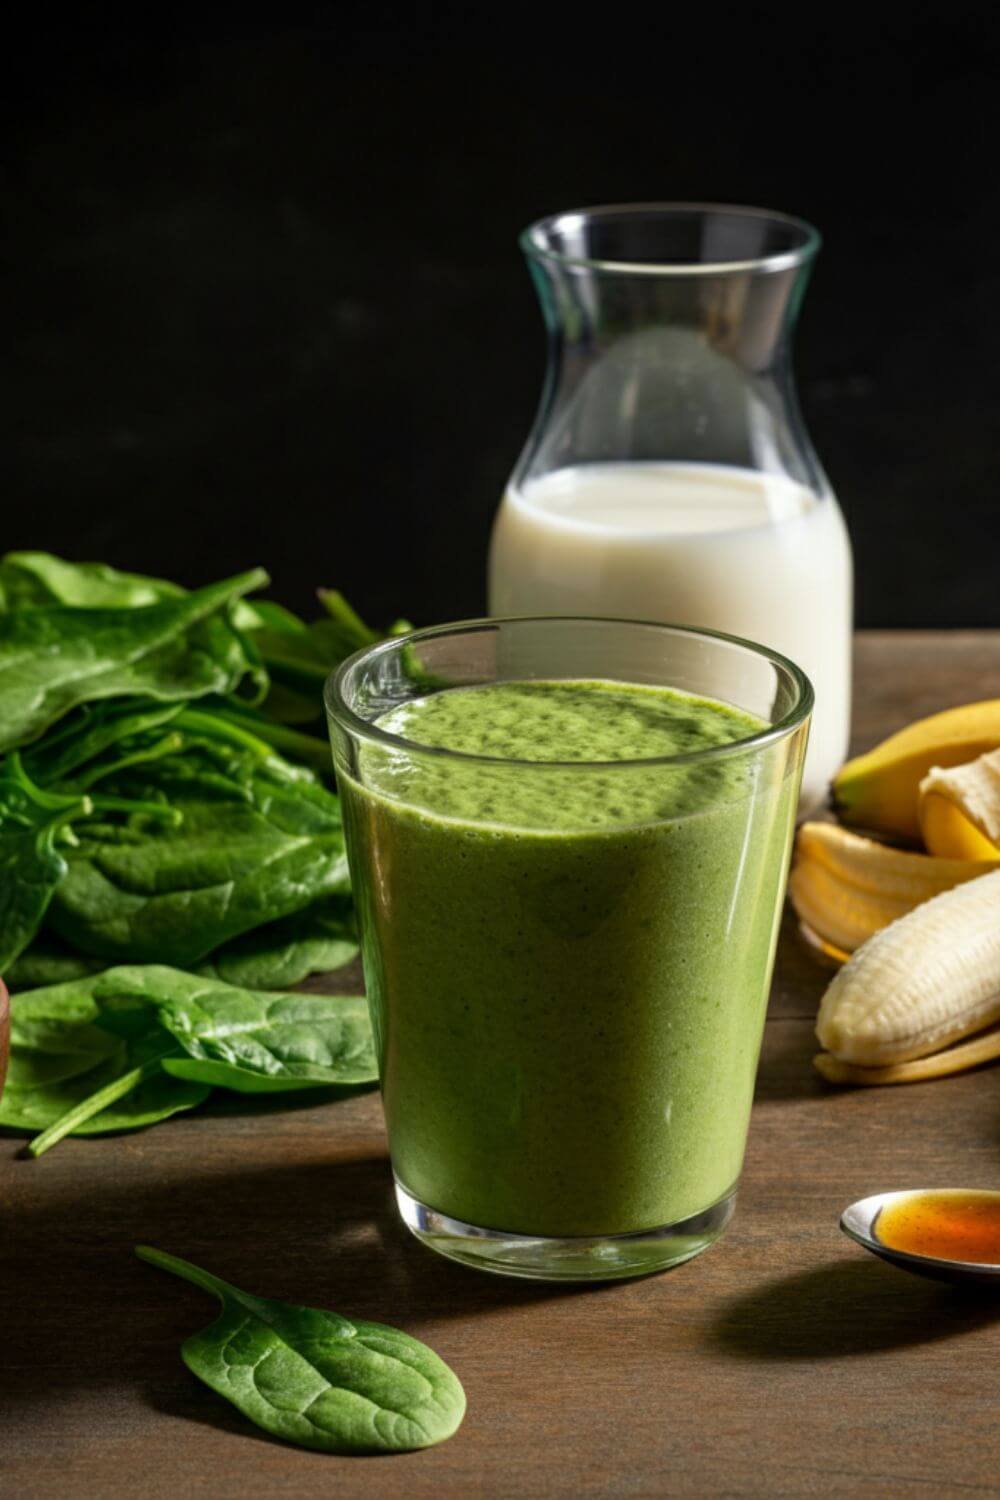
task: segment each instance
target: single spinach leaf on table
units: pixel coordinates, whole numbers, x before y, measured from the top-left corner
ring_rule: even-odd
[[[199,969],[231,984],[261,990],[287,989],[313,974],[334,971],[350,961],[358,951],[353,915],[348,899],[331,897],[293,915],[261,926],[233,940],[214,952]]]
[[[335,1313],[249,1295],[189,1262],[147,1246],[137,1246],[138,1257],[197,1286],[220,1300],[222,1310],[213,1324],[183,1342],[181,1354],[188,1369],[265,1431],[299,1446],[337,1453],[405,1452],[427,1447],[449,1438],[460,1426],[466,1407],[465,1393],[455,1373],[426,1345],[399,1330],[381,1324],[347,1319]]]
[[[62,605],[21,609],[0,614],[0,752],[31,742],[65,714],[85,702],[133,694],[168,701],[249,690],[258,699],[267,685],[256,657],[228,621],[227,607],[243,594],[266,583],[267,575],[258,569],[181,597],[133,609],[78,609]]]
[[[247,1093],[281,1092],[314,1087],[353,1086],[375,1082],[378,1073],[365,998],[261,993],[158,965],[118,967],[108,971],[93,988],[102,1023],[111,1027],[141,1007],[156,1006],[160,1024],[178,1043],[186,1055],[171,1054],[162,1063],[171,1075]]]
[[[191,735],[182,752],[124,769],[100,783],[100,792],[126,799],[159,800],[180,815],[179,827],[152,825],[142,829],[90,824],[81,830],[79,846],[67,852],[68,869],[49,908],[49,926],[76,949],[114,961],[163,962],[192,967],[225,943],[261,925],[313,905],[320,898],[350,890],[338,799],[303,768],[292,768],[271,752],[262,755],[242,745]]]

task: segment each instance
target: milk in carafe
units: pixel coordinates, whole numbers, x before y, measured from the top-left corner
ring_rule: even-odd
[[[850,696],[851,552],[840,508],[831,494],[819,495],[786,476],[713,464],[618,462],[581,464],[555,470],[508,489],[495,523],[490,562],[490,611],[495,615],[548,613],[616,616],[713,628],[763,643],[800,664],[815,685],[816,699],[803,785],[802,810],[817,805],[846,754]]]

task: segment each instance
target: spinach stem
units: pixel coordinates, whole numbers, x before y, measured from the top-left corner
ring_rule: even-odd
[[[160,1070],[161,1060],[174,1048],[165,1048],[162,1052],[114,1080],[103,1088],[81,1101],[31,1141],[25,1149],[29,1156],[36,1158],[56,1144],[65,1136],[112,1104],[118,1101]]]
[[[260,722],[254,721],[254,736],[272,747],[298,754],[301,759],[313,765],[316,769],[331,773],[331,753],[328,741],[290,728],[284,725],[271,721]],[[234,716],[224,711],[215,711],[215,715],[230,724],[234,723]]]
[[[343,626],[354,636],[357,647],[371,644],[379,639],[379,635],[364,623],[338,589],[319,588],[316,595],[329,616]]]
[[[98,794],[87,800],[91,801],[95,811],[118,811],[131,814],[139,813],[162,819],[173,826],[179,826],[183,819],[181,811],[164,803],[115,797]]]
[[[179,733],[173,733],[166,736],[151,746],[145,747],[105,765],[100,765],[92,769],[83,777],[78,780],[77,785],[83,790],[88,791],[98,782],[132,765],[164,757],[181,749],[183,745],[183,738]]]
[[[32,780],[25,769],[19,752],[13,750],[7,759],[5,768],[21,791],[35,803],[38,807],[58,813],[62,810],[73,810],[72,815],[79,815],[82,805],[87,800],[79,792],[65,793],[56,793],[44,790]]]
[[[271,759],[271,748],[261,739],[233,723],[233,719],[216,711],[206,713],[195,709],[185,708],[176,721],[179,727],[188,728],[212,737],[243,745],[263,758]]]
[[[139,1258],[157,1267],[188,1281],[209,1293],[224,1299],[235,1291],[230,1285],[203,1269],[185,1260],[150,1246],[138,1245],[134,1250]]]

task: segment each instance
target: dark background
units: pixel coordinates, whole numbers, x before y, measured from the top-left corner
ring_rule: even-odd
[[[826,237],[798,332],[797,369],[807,424],[847,515],[858,557],[858,621],[870,625],[1000,625],[1000,492],[997,209],[997,22],[987,7],[912,6],[893,23],[875,6],[862,26],[828,5],[784,15],[743,7],[531,11],[367,4],[244,12],[240,23],[143,13],[143,27],[93,6],[67,28],[46,15],[7,49],[8,246],[14,266],[6,312],[4,549],[35,546],[199,583],[262,561],[285,602],[306,610],[315,584],[338,585],[376,621],[404,613],[422,623],[481,611],[485,552],[491,516],[534,414],[545,359],[541,322],[515,240],[522,225],[546,212],[597,202],[676,197],[759,203],[810,218]]]

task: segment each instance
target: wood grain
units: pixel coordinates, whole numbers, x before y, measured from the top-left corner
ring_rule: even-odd
[[[1000,1492],[1000,1442],[992,1375],[1000,1359],[1000,1302],[911,1278],[862,1254],[837,1232],[838,1212],[852,1199],[888,1186],[1000,1186],[1000,1074],[995,1069],[897,1090],[831,1092],[811,1071],[811,1021],[825,978],[785,924],[739,1206],[732,1228],[712,1251],[677,1271],[640,1282],[581,1292],[493,1279],[443,1262],[409,1240],[393,1215],[378,1098],[253,1110],[221,1096],[200,1112],[136,1136],[68,1142],[35,1164],[14,1159],[15,1141],[0,1140],[0,1310],[0,1494],[24,1498],[301,1496],[313,1490],[349,1497],[744,1495],[916,1495]],[[397,1324],[426,1339],[460,1372],[470,1398],[467,1421],[453,1441],[427,1453],[382,1460],[349,1460],[300,1452],[264,1438],[186,1372],[177,1353],[182,1337],[212,1316],[207,1298],[135,1261],[131,1247],[143,1240],[195,1259],[249,1289]],[[863,747],[924,711],[1000,691],[1000,633],[872,634],[858,639],[856,746]]]

